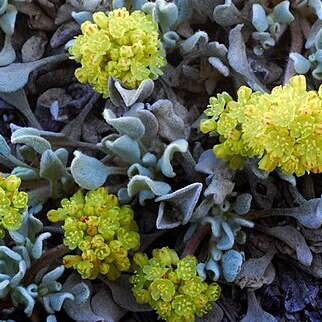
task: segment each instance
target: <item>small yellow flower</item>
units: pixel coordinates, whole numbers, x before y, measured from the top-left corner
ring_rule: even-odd
[[[279,167],[287,174],[294,174],[300,176],[307,172],[322,173],[322,84],[318,92],[306,90],[306,81],[303,75],[291,77],[289,84],[275,87],[270,94],[254,92],[244,86],[239,89],[237,102],[230,100],[225,100],[217,98],[210,98],[210,104],[204,113],[212,119],[203,120],[200,126],[202,132],[206,133],[210,131],[220,134],[221,143],[216,145],[213,149],[218,158],[228,161],[230,166],[235,169],[240,168],[245,158],[251,158],[255,156],[259,158],[259,168],[270,172]]]
[[[82,35],[77,36],[70,50],[71,58],[81,63],[81,67],[76,69],[75,74],[76,78],[82,83],[90,83],[96,92],[103,94],[104,99],[109,97],[107,86],[107,81],[110,76],[118,78],[126,86],[130,88],[135,88],[144,80],[149,78],[155,79],[162,74],[161,68],[166,64],[158,32],[158,25],[153,21],[152,16],[146,14],[141,11],[135,11],[130,14],[125,8],[121,8],[110,11],[107,17],[103,12],[97,12],[93,14],[94,24],[88,21],[84,22],[81,26]]]

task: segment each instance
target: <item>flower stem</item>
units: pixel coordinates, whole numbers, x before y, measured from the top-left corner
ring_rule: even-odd
[[[188,240],[184,249],[182,253],[182,258],[188,255],[193,255],[196,251],[200,244],[203,240],[210,232],[210,226],[208,225],[203,225],[201,226],[200,226],[194,235]]]

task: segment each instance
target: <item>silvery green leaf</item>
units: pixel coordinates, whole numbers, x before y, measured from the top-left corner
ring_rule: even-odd
[[[322,80],[322,66],[320,63],[312,72],[313,77],[318,80]]]
[[[234,244],[235,240],[233,232],[229,224],[225,222],[222,223],[222,228],[223,230],[222,235],[219,241],[216,246],[218,249],[223,250],[228,250],[232,248]]]
[[[2,76],[0,80],[0,92],[5,93],[14,92],[24,87],[28,81],[29,74],[34,70],[42,65],[56,63],[65,60],[68,56],[65,54],[59,54],[61,55],[56,55],[44,58],[33,62],[23,63],[13,63],[8,66],[0,68],[0,73]]]
[[[8,155],[11,154],[11,150],[4,137],[0,134],[0,154],[4,154],[2,155],[6,156]]]
[[[318,49],[314,55],[315,56],[315,60],[319,63],[319,66],[322,62],[322,49]]]
[[[20,255],[9,248],[5,246],[0,246],[0,259],[2,259],[8,257],[18,262],[22,260],[22,257]]]
[[[127,187],[129,196],[132,197],[141,191],[146,190],[153,192],[153,194],[159,196],[167,194],[171,189],[171,188],[167,183],[159,181],[155,181],[146,176],[137,175],[130,179]]]
[[[209,252],[212,258],[216,261],[220,261],[223,255],[223,252],[216,247],[214,246],[213,246],[209,248]]]
[[[35,301],[34,299],[25,288],[21,286],[17,286],[14,291],[11,295],[13,302],[15,306],[19,306],[19,304],[23,304],[24,306],[24,313],[28,316],[26,317],[30,317],[33,311],[35,305]]]
[[[8,4],[8,0],[1,0],[0,5],[0,16],[5,12]]]
[[[309,33],[307,37],[307,40],[305,44],[305,49],[308,49],[317,44],[316,43],[317,36],[322,29],[322,20],[318,19],[315,20],[317,21],[315,21],[310,29]]]
[[[144,104],[142,103],[135,103],[131,108],[126,114],[126,116],[132,116],[137,118],[140,119],[143,124],[145,129],[143,137],[141,138],[141,142],[147,147],[151,145],[152,141],[154,142],[157,141],[156,139],[159,127],[158,121],[154,114],[149,111],[150,110],[144,109]],[[151,140],[151,137],[156,138],[153,140]]]
[[[0,66],[5,66],[10,64],[15,60],[16,56],[16,54],[11,42],[11,36],[7,34],[6,33],[4,45],[0,52]]]
[[[225,65],[224,64],[219,58],[215,57],[210,57],[209,56],[208,61],[212,66],[212,67],[224,76],[226,77],[229,76],[229,68]]]
[[[193,0],[175,0],[175,3],[178,9],[178,16],[177,23],[179,24],[184,21],[189,19],[193,13],[194,9]]]
[[[322,198],[316,198],[307,201],[299,207],[282,209],[282,208],[273,209],[266,211],[262,211],[259,213],[263,213],[264,216],[290,216],[296,218],[299,223],[307,228],[313,229],[317,229],[321,226],[322,222]]]
[[[255,3],[254,5],[253,3],[252,10],[253,14],[252,15],[252,22],[257,31],[263,32],[263,31],[267,30],[268,26],[268,22],[267,20],[265,11],[261,5]]]
[[[143,101],[152,94],[154,87],[154,83],[152,79],[147,79],[142,81],[139,86],[135,89],[127,89],[122,86],[120,82],[112,77],[110,77],[108,81],[108,89],[110,94],[110,98],[112,102],[115,106],[120,107],[122,100],[128,108],[137,102],[141,102]]]
[[[16,167],[15,167],[11,173],[12,175],[16,175],[17,176],[23,180],[33,180],[37,178],[38,176],[36,172],[32,169],[26,167],[18,166]]]
[[[88,11],[82,11],[78,12],[72,12],[71,14],[73,18],[77,23],[81,25],[83,22],[88,21],[93,21],[92,17],[93,13]]]
[[[153,19],[157,22],[159,23],[162,33],[169,31],[170,27],[177,21],[178,17],[178,9],[175,3],[170,3],[165,0],[157,0],[154,2],[148,2],[142,6],[142,10],[147,13],[152,15]]]
[[[246,167],[258,178],[263,180],[268,178],[270,173],[267,171],[262,170],[258,168],[258,160],[257,160],[253,158],[253,159],[248,160],[246,163]]]
[[[183,153],[187,151],[188,149],[188,143],[187,141],[183,139],[179,139],[169,144],[165,149],[162,156],[158,161],[158,166],[163,174],[168,177],[173,177],[176,175],[171,164],[171,161],[175,152],[179,152]]]
[[[17,12],[18,12],[15,6],[10,4],[8,4],[6,10],[6,11],[0,18],[0,26],[4,33],[10,35],[12,35],[14,31],[15,24]]]
[[[44,275],[41,282],[42,286],[44,286],[44,287],[60,278],[64,272],[65,268],[62,264],[61,266],[59,266],[53,270]]]
[[[267,92],[267,90],[264,85],[262,85],[255,75],[248,62],[246,52],[246,47],[241,32],[243,25],[240,24],[230,30],[229,35],[229,44],[228,59],[229,63],[234,70],[238,73],[245,77],[248,84],[252,89],[256,91]]]
[[[10,281],[9,279],[4,279],[6,280],[0,281],[0,297],[3,298],[7,295],[10,290],[10,289],[9,285]]]
[[[22,246],[15,246],[14,245],[13,250],[22,256],[23,260],[25,263],[27,268],[30,268],[31,262],[31,261],[28,249],[24,246],[20,245]]]
[[[136,118],[137,117],[125,116],[117,118],[116,118],[115,114],[110,110],[109,109],[105,109],[103,113],[103,116],[106,122],[115,128],[120,134],[121,135],[127,135],[131,138],[135,139],[139,139],[144,135],[145,129],[143,124],[140,119]]]
[[[18,286],[21,281],[24,277],[27,269],[27,265],[25,261],[24,260],[20,260],[18,266],[18,271],[12,278],[10,282],[10,287],[13,289]]]
[[[59,159],[65,168],[67,165],[69,155],[68,151],[64,148],[60,148],[54,151],[55,154]]]
[[[168,100],[159,100],[152,105],[148,105],[148,109],[155,115],[157,119],[159,124],[159,128],[158,132],[159,136],[166,139],[171,142],[177,139],[185,138],[185,133],[184,129],[185,125],[181,117],[178,116],[174,111],[172,102]]]
[[[112,0],[112,5],[114,10],[115,9],[125,7],[125,0]]]
[[[297,73],[302,74],[306,74],[309,70],[311,66],[310,61],[302,56],[301,54],[295,53],[290,53],[289,56],[294,62],[294,67]]]
[[[73,296],[79,296],[86,300],[82,303],[76,300],[72,301],[67,299],[63,304],[64,311],[73,319],[79,322],[89,322],[87,321],[96,322],[102,322],[105,320],[99,316],[95,315],[91,306],[91,293],[89,281],[87,279],[86,283],[87,287],[82,289],[82,288],[76,290],[84,292],[86,296],[81,296],[81,294],[75,295]],[[73,294],[72,290],[76,288],[77,285],[81,284],[85,284],[77,273],[72,273],[66,280],[63,287],[63,290]]]
[[[95,158],[87,156],[78,151],[74,151],[74,156],[75,156],[71,164],[71,172],[74,179],[77,184],[81,187],[90,190],[96,189],[104,184],[108,175],[108,168],[101,162]]]
[[[207,271],[209,275],[210,273],[210,277],[213,281],[217,281],[220,277],[221,273],[221,270],[219,266],[218,262],[214,261],[214,259],[210,258],[207,262],[205,266],[206,271]]]
[[[11,137],[11,142],[15,144],[24,144],[31,147],[37,152],[42,155],[46,150],[51,150],[51,146],[49,142],[45,139],[41,137],[40,138],[39,132],[37,133],[35,129],[29,128],[23,128],[25,129],[20,129],[14,132]]]
[[[213,56],[217,57],[222,60],[226,60],[228,50],[224,44],[220,44],[220,43],[216,41],[208,42],[206,47],[209,54],[209,56]]]
[[[184,55],[192,51],[197,44],[206,44],[208,41],[209,40],[208,35],[206,32],[202,31],[197,31],[187,39],[181,42],[180,46],[179,46],[181,55]]]
[[[245,23],[248,24],[248,20],[244,18],[240,12],[236,7],[232,1],[233,0],[225,0],[224,4],[217,5],[214,9],[213,14],[213,19],[220,25],[225,27],[229,27],[233,25],[241,23]]]
[[[268,252],[263,256],[256,258],[252,258],[248,260],[242,264],[241,269],[234,282],[236,284],[242,289],[246,287],[249,288],[260,288],[266,282],[265,273],[275,253],[274,249]]]
[[[113,141],[108,141],[110,140],[105,141],[105,146],[110,150],[116,155],[120,157],[123,161],[129,164],[132,164],[140,161],[140,149],[137,141],[133,139],[127,135],[124,135],[120,137]]]
[[[138,195],[139,199],[139,201],[140,205],[145,206],[145,201],[148,200],[152,199],[156,196],[155,195],[152,191],[147,190],[144,190],[140,191]]]
[[[180,40],[180,36],[174,31],[167,31],[163,36],[163,42],[166,49],[171,50],[175,49],[177,45],[179,40]]]
[[[157,161],[157,159],[155,155],[151,153],[149,153],[149,152],[145,154],[142,158],[142,162],[144,166],[149,167],[154,167],[156,165]]]
[[[47,232],[40,234],[36,239],[36,240],[33,245],[31,253],[34,259],[37,259],[41,257],[43,250],[43,241],[48,238],[52,236],[51,235],[49,232]]]
[[[205,214],[205,216],[201,221],[202,224],[209,223],[211,227],[211,231],[213,236],[217,238],[218,238],[221,236],[222,232],[222,228],[220,220],[214,217],[206,216]]]
[[[93,297],[91,301],[91,305],[94,313],[99,316],[103,317],[105,322],[109,322],[120,321],[122,317],[126,314],[127,310],[118,306],[113,300],[112,296],[111,291],[105,288],[101,288]]]
[[[296,178],[292,175],[286,175],[279,167],[278,169],[277,167],[276,172],[280,178],[288,182],[294,187],[296,186]]]
[[[311,251],[302,235],[295,227],[291,226],[278,226],[271,228],[265,228],[266,231],[271,235],[281,240],[289,246],[296,251],[297,258],[301,264],[306,266],[310,266],[313,260],[313,256]]]
[[[56,315],[49,315],[48,317],[47,315],[46,322],[57,322],[57,320],[55,316]]]
[[[283,1],[275,6],[271,15],[274,21],[281,23],[285,23],[288,24],[294,21],[295,18],[289,10],[290,2],[288,1]]]
[[[129,282],[129,275],[122,274],[117,281],[117,283],[110,281],[102,275],[99,279],[103,282],[110,288],[114,302],[119,306],[131,312],[145,312],[153,310],[149,305],[145,304],[146,305],[138,304],[135,300],[131,290],[132,286]]]
[[[233,282],[240,271],[242,266],[243,260],[243,256],[238,252],[234,250],[230,250],[224,254],[222,258],[222,261],[223,275],[227,282]]]
[[[198,263],[197,266],[197,273],[204,281],[207,278],[205,264],[203,263]]]
[[[236,200],[234,206],[234,210],[237,214],[242,215],[244,215],[248,213],[250,209],[252,200],[252,195],[248,193],[244,193],[240,195],[239,195]]]
[[[277,322],[277,320],[270,314],[262,310],[262,309],[259,305],[255,295],[254,291],[248,291],[248,307],[246,316],[239,322],[252,322],[256,321],[267,322]]]
[[[134,176],[139,174],[140,175],[149,177],[153,178],[153,173],[148,169],[141,165],[137,163],[136,163],[134,164],[133,164],[128,168],[127,173],[128,177],[130,178]]]
[[[297,1],[296,6],[300,8],[300,7],[307,6],[308,6],[312,8],[314,13],[315,13],[320,20],[322,20],[322,4],[320,0],[306,0],[302,1]]]
[[[28,120],[32,126],[36,128],[41,129],[41,126],[32,111],[28,102],[24,89],[21,88],[15,91],[11,91],[7,93],[0,90],[0,98],[17,108]]]
[[[54,152],[50,150],[46,150],[42,155],[41,157],[39,174],[41,178],[45,178],[47,179],[51,182],[55,182],[63,176],[65,171],[65,168],[63,164],[58,157]]]
[[[218,205],[223,203],[226,197],[232,193],[234,186],[234,184],[232,180],[221,173],[217,173],[217,174],[213,176],[210,183],[204,192],[204,196],[207,197],[212,197],[216,205],[217,204]]]
[[[189,222],[192,215],[194,209],[198,201],[202,188],[202,183],[194,183],[168,194],[159,197],[155,199],[155,202],[161,202],[159,208],[156,224],[157,229],[164,229],[173,228],[180,225],[180,224],[184,225]],[[166,205],[169,205],[169,208],[167,209]]]
[[[65,301],[68,299],[73,301],[74,300],[74,296],[70,293],[64,292],[59,292],[55,293],[50,293],[44,296],[43,296],[42,300],[47,313],[53,314],[56,311],[60,311]]]
[[[131,201],[131,197],[128,194],[127,188],[122,188],[118,190],[117,195],[118,198],[121,204],[125,204],[130,202]]]

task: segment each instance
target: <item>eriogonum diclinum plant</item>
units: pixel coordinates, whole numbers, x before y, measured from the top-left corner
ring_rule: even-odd
[[[195,321],[195,315],[200,317],[207,313],[211,308],[211,303],[219,299],[221,290],[217,283],[211,283],[209,286],[197,273],[197,261],[196,257],[189,255],[180,260],[175,250],[165,247],[153,250],[153,258],[149,259],[147,255],[142,253],[138,253],[134,255],[134,262],[139,266],[129,281],[134,285],[132,291],[138,303],[144,304],[148,303],[157,313],[160,319],[168,321]]]
[[[161,43],[159,39],[158,26],[153,20],[151,15],[147,15],[139,10],[130,13],[124,8],[112,10],[107,16],[102,12],[93,13],[94,24],[86,20],[81,26],[81,30],[83,34],[77,37],[69,50],[71,54],[71,58],[81,63],[82,66],[76,70],[75,75],[81,83],[90,83],[96,92],[102,93],[105,98],[109,97],[107,86],[107,81],[110,76],[115,77],[124,83],[124,85],[130,88],[135,88],[144,80],[149,78],[154,79],[163,73],[160,69],[166,64],[166,59],[162,56]]]
[[[279,166],[284,173],[300,176],[307,172],[320,173],[322,169],[322,138],[321,134],[322,128],[322,85],[318,91],[306,91],[306,78],[302,75],[291,77],[289,84],[275,87],[270,94],[266,93],[254,92],[248,87],[243,86],[238,90],[236,102],[228,93],[219,94],[215,97],[210,97],[210,103],[204,114],[212,118],[201,120],[201,132],[219,135],[220,143],[215,145],[213,150],[217,157],[228,161],[230,166],[235,169],[243,167],[245,159],[255,157],[260,159],[258,164],[259,168],[270,172]]]
[[[66,255],[63,259],[63,264],[68,268],[72,267],[78,271],[83,279],[95,279],[99,273],[103,274],[110,280],[115,280],[120,276],[120,272],[129,270],[130,266],[128,255],[129,250],[138,250],[140,243],[140,238],[137,225],[133,217],[133,212],[130,206],[126,205],[120,206],[117,197],[111,194],[108,194],[106,188],[100,188],[87,192],[84,197],[81,191],[76,192],[70,199],[65,198],[61,202],[62,207],[48,212],[48,217],[51,222],[65,221],[62,227],[64,231],[64,244],[72,250],[79,249],[80,251],[79,255]]]
[[[21,183],[21,179],[14,175],[11,175],[5,179],[0,172],[0,238],[3,238],[5,235],[5,229],[10,230],[16,230],[20,228],[23,218],[22,213],[25,209],[27,205],[28,200],[28,196],[26,192],[18,191]]]

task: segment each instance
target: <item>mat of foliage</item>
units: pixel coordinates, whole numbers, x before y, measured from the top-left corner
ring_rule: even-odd
[[[21,230],[9,232],[0,243],[0,315],[1,321],[135,321],[157,321],[157,316],[148,305],[141,305],[135,302],[128,279],[131,272],[123,273],[117,281],[113,282],[100,275],[94,280],[82,279],[76,271],[62,266],[62,256],[67,253],[63,245],[63,231],[60,223],[51,224],[46,215],[49,210],[59,208],[61,199],[71,197],[78,189],[91,190],[103,186],[118,197],[121,203],[131,205],[141,238],[140,250],[151,254],[153,249],[166,246],[176,249],[180,256],[194,254],[199,262],[198,271],[208,282],[217,281],[222,289],[221,297],[213,306],[212,310],[196,321],[309,321],[322,321],[322,201],[322,174],[308,173],[298,176],[283,173],[280,169],[270,172],[259,170],[257,158],[247,160],[242,170],[231,170],[225,162],[217,158],[212,149],[219,139],[202,133],[199,128],[211,96],[226,92],[236,99],[236,92],[244,84],[254,91],[269,92],[276,86],[286,84],[292,75],[305,74],[308,89],[318,90],[322,77],[322,1],[238,0],[158,0],[154,1],[138,0],[0,0],[0,173],[16,175],[22,179],[21,189],[29,194],[29,216],[25,218]],[[68,50],[74,37],[81,34],[80,24],[91,18],[94,12],[106,12],[123,7],[148,13],[158,23],[159,35],[167,63],[162,69],[163,75],[142,81],[137,88],[129,89],[118,79],[110,77],[104,89],[104,98],[93,90],[92,85],[79,83],[74,74],[79,65],[75,60],[70,60]],[[13,303],[8,292],[3,294],[8,278],[13,286],[9,291],[20,295],[18,303]],[[27,254],[17,267],[19,247],[26,249]],[[34,286],[41,295],[29,298]],[[13,277],[22,280],[20,287],[12,282]],[[4,246],[13,249],[12,253],[4,252]]]

